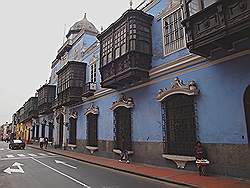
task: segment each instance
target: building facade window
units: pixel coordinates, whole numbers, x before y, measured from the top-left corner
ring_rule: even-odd
[[[89,113],[87,116],[87,146],[97,147],[98,145],[98,134],[97,130],[98,124],[98,114]]]
[[[38,123],[36,126],[36,140],[40,139],[39,138],[39,127],[40,127]]]
[[[91,62],[90,67],[90,82],[95,83],[96,83],[96,61],[92,61],[94,62]]]
[[[248,86],[244,94],[244,108],[245,112],[246,126],[247,130],[248,142],[250,145],[250,86]]]
[[[76,145],[76,141],[77,127],[77,118],[75,118],[71,117],[69,120],[69,144],[71,144]]]
[[[132,151],[132,147],[131,128],[131,109],[129,108],[123,107],[119,107],[114,110],[114,119],[115,127],[114,131],[115,131],[114,149],[116,149]]]
[[[163,18],[163,33],[164,39],[163,37],[164,51],[164,55],[167,55],[180,49],[185,47],[185,43],[184,30],[181,22],[183,18],[182,11],[181,7],[170,14]]]
[[[49,142],[53,142],[53,131],[54,127],[52,122],[49,122],[49,129],[48,140]]]
[[[45,138],[45,128],[46,124],[44,123],[40,124],[42,125],[41,137]]]
[[[171,96],[170,96],[164,100],[162,104],[164,109],[164,114],[163,114],[165,121],[166,125],[166,129],[164,133],[165,138],[165,149],[164,153],[176,155],[182,155],[193,156],[193,149],[195,145],[196,139],[196,129],[194,101],[194,96],[191,96],[183,94],[176,94]]]

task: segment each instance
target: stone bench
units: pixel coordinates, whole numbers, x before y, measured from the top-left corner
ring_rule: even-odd
[[[122,151],[121,153],[121,150],[117,149],[113,149],[113,152],[117,154],[121,155]],[[132,151],[128,151],[128,155],[131,155],[135,152]]]
[[[179,168],[184,169],[187,162],[195,161],[197,159],[193,156],[189,156],[175,155],[166,154],[162,154],[162,156],[163,158],[171,160],[175,162],[177,166],[177,168]]]
[[[73,150],[78,146],[73,144],[69,144],[67,145],[69,149],[70,148],[72,150]]]
[[[98,150],[98,147],[92,146],[84,146],[87,147],[85,148],[89,150],[92,155],[94,152]]]

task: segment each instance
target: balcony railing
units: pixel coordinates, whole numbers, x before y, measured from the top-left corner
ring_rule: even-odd
[[[92,82],[90,82],[86,83],[83,87],[83,92],[82,96],[84,97],[88,97],[94,95],[94,93],[96,90],[96,83]]]
[[[200,0],[190,0],[186,0],[185,7],[185,14],[186,18],[183,22],[184,27],[185,25],[187,36],[187,46],[191,52],[200,55],[204,57],[213,58],[217,58],[221,57],[244,50],[249,49],[250,45],[250,0],[219,0],[215,2],[209,6],[204,8],[198,12],[193,14],[194,7],[192,6],[197,5],[196,1],[204,2]]]

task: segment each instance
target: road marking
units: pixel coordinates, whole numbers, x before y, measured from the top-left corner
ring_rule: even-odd
[[[20,157],[25,157],[25,155],[23,154],[16,154]]]
[[[35,157],[38,156],[32,153],[27,154],[32,157]]]
[[[58,164],[62,164],[69,167],[76,169],[77,169],[77,167],[70,165],[65,162],[57,160],[54,161]]]
[[[53,156],[58,155],[53,153],[48,153],[48,154]]]
[[[24,171],[21,166],[23,166],[23,164],[16,162],[11,166],[17,166],[18,168],[19,169],[14,168],[16,169],[11,169],[9,166],[8,168],[4,170],[4,172],[10,174],[14,172],[17,173],[24,173]]]
[[[86,184],[79,181],[80,180],[75,179],[72,177],[66,174],[65,174],[58,170],[53,168],[54,167],[51,167],[35,158],[32,158],[33,160],[50,169],[66,177],[79,184],[87,188],[92,188],[90,186]]]
[[[14,155],[5,155],[9,158],[15,157],[14,156]]]
[[[3,151],[4,149],[5,148],[0,148],[0,151]]]
[[[19,160],[26,159],[30,159],[33,157],[27,156],[23,157],[19,157],[9,158],[0,158],[0,161],[10,160],[14,160],[18,159]],[[38,156],[35,158],[53,158],[58,156]]]
[[[41,153],[37,153],[42,156],[47,156],[47,154]]]

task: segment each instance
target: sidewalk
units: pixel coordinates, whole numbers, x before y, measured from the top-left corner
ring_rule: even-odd
[[[50,148],[45,151],[69,157],[86,162],[102,166],[118,170],[155,179],[168,182],[175,183],[182,185],[188,185],[192,187],[215,188],[250,188],[250,181],[227,177],[211,176],[199,176],[197,172],[161,167],[145,165],[138,163],[129,163],[131,164],[122,163],[116,160],[107,158],[94,156],[76,152],[63,150],[59,149],[52,149]],[[40,149],[38,145],[28,145],[28,146],[36,149]]]

